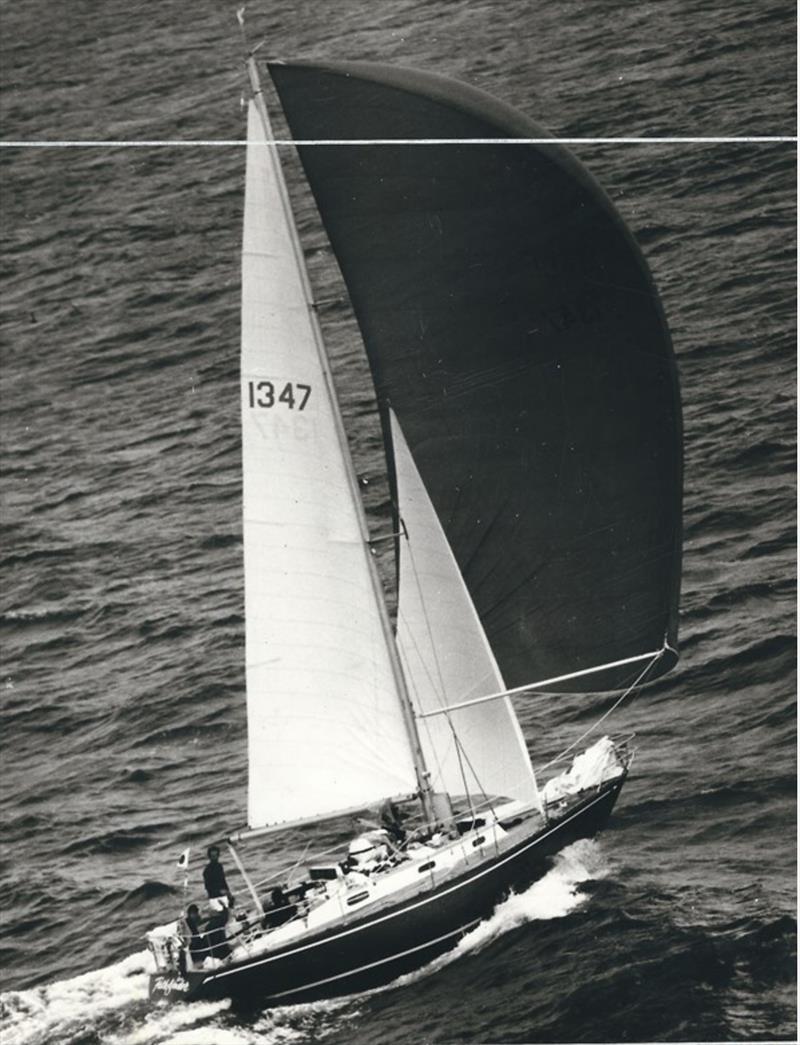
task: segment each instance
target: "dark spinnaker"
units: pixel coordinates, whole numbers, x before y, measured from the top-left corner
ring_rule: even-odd
[[[293,136],[303,140],[448,139],[445,144],[300,146],[300,156],[348,288],[370,360],[382,414],[391,403],[443,526],[509,687],[671,647],[647,676],[651,680],[675,664],[680,573],[682,460],[680,403],[675,359],[660,302],[641,252],[605,193],[567,150],[556,144],[468,144],[458,139],[547,137],[540,127],[485,94],[438,76],[362,63],[300,64],[269,66]],[[616,688],[631,682],[641,664],[573,679],[561,688],[577,692]]]

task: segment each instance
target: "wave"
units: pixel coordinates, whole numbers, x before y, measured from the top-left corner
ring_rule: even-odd
[[[773,599],[782,594],[788,595],[794,592],[794,582],[788,578],[753,582],[721,591],[710,597],[704,609],[707,613],[721,607],[734,606],[749,599]],[[742,553],[741,559],[767,554],[760,545]]]
[[[400,977],[387,986],[377,989],[382,991],[408,985],[426,977],[466,955],[480,951],[505,934],[530,922],[543,921],[566,917],[584,904],[589,897],[579,887],[586,882],[603,878],[608,874],[608,866],[602,849],[596,840],[580,839],[556,855],[553,867],[541,878],[521,893],[513,892],[497,906],[491,916],[465,935],[453,949],[420,969]]]
[[[726,661],[729,668],[740,668],[755,664],[761,664],[766,661],[778,657],[782,657],[787,654],[794,660],[797,652],[797,640],[794,634],[776,634],[752,643],[728,657]]]
[[[787,530],[780,536],[773,538],[772,537],[760,540],[742,553],[741,558],[746,559],[758,558],[773,555],[779,552],[785,551],[792,547],[794,543],[793,532],[793,526],[790,530],[787,526]]]
[[[215,534],[200,541],[200,548],[207,550],[212,550],[221,549],[238,546],[242,544],[242,536],[239,531],[234,533],[229,533]]]
[[[118,894],[111,907],[111,911],[119,911],[129,908],[135,910],[148,901],[165,896],[171,896],[177,893],[177,889],[169,884],[156,880],[149,879],[134,888],[123,893],[122,895]]]
[[[0,614],[0,625],[18,626],[29,624],[52,623],[70,623],[81,617],[86,610],[83,608],[51,607],[32,609],[8,610]]]
[[[252,1040],[250,1035],[212,1023],[215,1017],[227,1011],[230,1003],[226,1000],[213,1002],[196,1002],[149,1013],[138,1027],[107,1037],[108,1045],[154,1045],[158,1042],[172,1045],[205,1045],[212,1041],[217,1045],[241,1045]]]
[[[793,678],[797,661],[797,642],[795,634],[779,633],[767,638],[760,639],[734,651],[719,647],[703,661],[673,671],[668,679],[658,679],[647,687],[650,695],[702,686],[704,692],[731,687],[734,678],[737,691],[752,683],[762,684],[770,680],[783,681]]]
[[[131,849],[137,849],[151,843],[152,837],[162,825],[158,824],[150,826],[113,830],[86,837],[77,837],[62,846],[61,852],[66,855],[77,853],[82,855],[112,853],[120,852]]]
[[[85,973],[73,978],[33,989],[8,992],[0,996],[0,1029],[4,1045],[48,1045],[52,1042],[98,1040],[94,1029],[99,1019],[109,1013],[145,1002],[147,997],[148,976],[153,969],[148,951],[141,951],[105,968]]]
[[[102,1042],[106,1045],[238,1045],[289,1045],[323,1038],[326,1031],[319,1025],[328,1023],[349,1004],[340,999],[286,1007],[262,1013],[251,1023],[242,1026],[229,1018],[230,1003],[229,999],[185,1003],[175,1006],[152,1006],[148,1000],[148,979],[153,970],[150,952],[140,951],[110,966],[38,988],[0,994],[0,1031],[4,1045],[50,1045],[54,1042],[67,1043]]]
[[[751,917],[731,926],[728,931],[735,960],[745,966],[753,981],[763,984],[770,984],[779,979],[792,984],[796,970],[797,920],[789,915],[783,915],[766,921]]]

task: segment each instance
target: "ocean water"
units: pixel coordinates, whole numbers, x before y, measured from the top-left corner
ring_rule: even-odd
[[[792,143],[576,145],[575,150],[627,218],[651,264],[672,330],[682,381],[686,452],[685,550],[680,663],[673,673],[618,711],[612,728],[637,733],[635,767],[606,833],[563,852],[545,879],[504,903],[452,955],[384,990],[338,1001],[244,1016],[220,1002],[153,1011],[146,1000],[145,929],[170,917],[182,897],[174,859],[242,821],[246,788],[238,405],[239,262],[244,152],[238,147],[4,149],[0,151],[2,206],[0,433],[2,440],[2,819],[3,973],[0,1019],[4,1042],[173,1043],[789,1040],[796,1038],[795,235],[796,148]],[[560,135],[795,135],[795,7],[785,0],[495,0],[265,1],[247,4],[248,30],[273,57],[366,57],[442,71],[488,90]],[[4,140],[241,139],[244,79],[233,3],[28,2],[0,10],[0,110]],[[314,212],[290,162],[290,177],[355,454],[373,524],[382,525],[388,505],[369,381]],[[605,704],[561,697],[518,705],[523,727],[538,766],[586,728]]]

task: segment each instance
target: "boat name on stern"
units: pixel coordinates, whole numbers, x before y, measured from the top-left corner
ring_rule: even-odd
[[[151,993],[156,994],[161,993],[167,995],[176,992],[188,992],[191,986],[189,982],[179,977],[174,977],[158,976],[152,981]]]

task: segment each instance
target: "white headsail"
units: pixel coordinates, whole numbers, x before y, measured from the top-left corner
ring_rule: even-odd
[[[411,697],[417,712],[427,712],[505,689],[503,680],[434,508],[425,489],[394,412],[390,413],[400,515],[404,534],[400,539],[399,587],[397,641]],[[537,787],[530,760],[511,701],[507,698],[420,720],[420,737],[435,790],[457,795],[505,796],[529,802],[537,801]]]
[[[251,828],[327,814],[417,790],[414,762],[370,564],[352,478],[349,473],[324,358],[319,347],[289,215],[276,147],[259,144],[272,137],[253,101],[249,111],[242,285],[242,405],[246,640],[249,776],[248,822]]]

